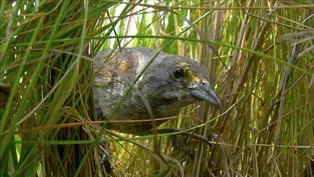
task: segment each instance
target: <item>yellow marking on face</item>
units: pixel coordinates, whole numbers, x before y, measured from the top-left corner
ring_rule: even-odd
[[[182,63],[181,66],[186,74],[189,80],[196,83],[200,83],[201,81],[201,80],[195,73],[191,71],[190,66],[190,65],[186,63]]]

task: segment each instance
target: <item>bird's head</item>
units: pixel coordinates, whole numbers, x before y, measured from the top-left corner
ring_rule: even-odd
[[[148,100],[155,112],[159,116],[172,116],[179,112],[180,108],[184,107],[197,101],[201,101],[221,107],[221,103],[213,88],[209,82],[208,75],[204,67],[195,61],[184,57],[171,55],[160,55],[153,63],[145,73],[139,84],[139,88]]]

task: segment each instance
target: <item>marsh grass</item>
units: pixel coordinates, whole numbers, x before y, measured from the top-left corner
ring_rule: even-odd
[[[0,109],[0,176],[176,176],[313,176],[314,114],[313,42],[314,36],[313,12],[314,6],[308,1],[153,1],[76,1],[22,1],[1,1],[0,18],[0,41],[1,45],[0,62],[1,84],[9,85],[11,92],[5,106]],[[211,142],[210,146],[204,142],[182,135],[170,138],[169,134],[136,137],[107,131],[104,124],[93,121],[93,101],[91,97],[91,86],[93,77],[91,60],[100,49],[126,47],[146,47],[192,58],[203,64],[210,73],[211,80],[222,100],[223,107],[219,109],[200,103],[183,109],[178,118],[165,123],[160,127],[192,128],[188,131],[204,136]],[[105,145],[109,140],[114,172],[108,174],[104,165],[99,163],[106,150]],[[202,121],[191,118],[198,116]]]

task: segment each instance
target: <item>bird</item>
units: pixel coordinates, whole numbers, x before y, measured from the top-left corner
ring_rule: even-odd
[[[154,119],[171,117],[178,115],[180,109],[198,101],[202,101],[217,107],[221,107],[221,101],[209,81],[209,75],[204,66],[193,60],[182,56],[163,53],[147,48],[123,48],[121,49],[105,49],[97,54],[94,61],[94,67],[95,77],[93,83],[93,95],[96,119],[103,120],[111,119],[106,126],[107,129],[116,130],[122,133],[137,135],[144,135],[151,134],[156,127],[167,120],[153,121],[149,121]],[[116,109],[114,113],[111,112]]]

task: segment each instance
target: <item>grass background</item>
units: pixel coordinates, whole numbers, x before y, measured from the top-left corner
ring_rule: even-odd
[[[129,1],[102,0],[32,1],[25,0],[15,1],[5,0],[1,2],[0,15],[0,78],[1,84],[10,87],[10,94],[4,106],[0,108],[0,176],[207,176],[313,176],[314,130],[314,78],[313,74],[314,38],[314,25],[313,2],[304,0],[296,1],[253,0],[245,1],[178,1],[153,1],[149,0]],[[126,47],[146,47],[192,58],[203,64],[210,71],[211,80],[224,106],[218,110],[203,104],[198,104],[182,109],[179,117],[165,123],[162,127],[191,128],[189,131],[208,137],[212,145],[182,136],[179,141],[172,141],[169,135],[138,137],[103,130],[104,126],[98,122],[93,122],[93,105],[91,97],[91,86],[94,75],[92,71],[92,59],[98,51],[104,48]],[[114,172],[108,174],[103,164],[98,163],[106,151],[106,144],[109,140]],[[194,117],[197,117],[203,121],[195,121]]]

